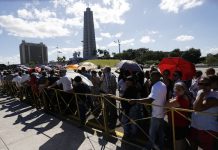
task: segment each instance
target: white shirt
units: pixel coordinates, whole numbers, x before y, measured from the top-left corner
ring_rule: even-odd
[[[121,95],[122,97],[126,88],[126,84],[124,80],[122,79],[118,82],[119,93],[120,97]]]
[[[164,118],[165,113],[164,112],[164,108],[162,107],[157,107],[160,106],[164,106],[166,101],[167,89],[166,85],[162,82],[160,81],[156,83],[152,86],[152,87],[150,95],[148,97],[155,100],[151,103],[153,104],[152,106],[152,117],[159,118]],[[159,105],[157,106],[153,106],[154,105]]]
[[[21,81],[22,77],[18,75],[12,79],[12,82],[16,82],[15,83],[17,87],[21,87]]]
[[[56,80],[57,85],[58,85],[62,84],[63,86],[63,91],[67,92],[73,89],[72,83],[71,82],[71,78],[67,77],[68,76],[65,76],[61,77],[57,82]]]

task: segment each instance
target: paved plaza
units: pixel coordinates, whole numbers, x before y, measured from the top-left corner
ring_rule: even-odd
[[[0,150],[78,150],[108,150],[137,149],[130,146],[122,143],[120,140],[114,139],[107,140],[101,135],[94,133],[96,132],[91,133],[85,131],[72,124],[58,119],[41,111],[38,111],[30,106],[17,100],[13,98],[1,96],[0,101]]]

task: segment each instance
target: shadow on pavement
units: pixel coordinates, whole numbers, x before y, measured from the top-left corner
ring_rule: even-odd
[[[85,138],[84,132],[78,129],[79,130],[75,130],[71,131],[71,126],[68,124],[63,122],[62,126],[61,127],[63,130],[64,131],[55,135],[51,138],[44,144],[41,146],[40,146],[39,150],[73,150],[77,150],[83,142],[84,142]]]
[[[32,129],[37,131],[37,134],[42,134],[49,138],[49,140],[45,143],[39,147],[39,150],[76,150],[82,145],[83,149],[96,149],[95,146],[92,141],[89,137],[85,132],[87,132],[93,134],[89,129],[84,128],[84,131],[78,128],[74,127],[70,124],[66,122],[63,122],[53,116],[46,114],[42,111],[37,111],[30,106],[15,99],[4,99],[0,101],[1,109],[11,113],[4,116],[4,118],[17,116],[17,118],[13,124],[13,125],[20,124],[24,125],[25,126],[21,129],[24,133],[28,130]],[[107,147],[106,147],[109,142],[115,144],[116,144],[117,140],[116,138],[109,137],[102,134],[98,134],[98,141],[96,141],[100,146],[102,150],[107,149]],[[57,126],[61,121],[62,125],[61,126],[62,132],[59,133],[51,137],[45,133],[47,131]],[[122,143],[121,146],[116,148],[118,150],[133,150],[131,149],[137,150],[137,148],[130,145],[126,143]],[[88,145],[82,143],[86,140],[89,140]],[[91,146],[92,148],[89,147]]]

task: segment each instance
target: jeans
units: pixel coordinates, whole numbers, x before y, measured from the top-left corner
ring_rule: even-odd
[[[151,120],[150,127],[149,131],[150,141],[148,145],[151,150],[151,148],[163,150],[164,148],[164,119],[160,118],[158,118],[152,117]]]
[[[127,118],[128,117],[124,115],[123,114],[122,119],[121,121],[124,126],[123,129],[124,127],[124,133],[126,136],[131,135],[135,135],[137,133],[137,129],[138,129],[136,125],[132,123],[129,122],[131,121]],[[129,113],[130,114],[127,114],[129,117],[130,118],[133,120],[139,119],[141,117],[140,110],[140,105],[138,104],[136,104],[130,108]]]

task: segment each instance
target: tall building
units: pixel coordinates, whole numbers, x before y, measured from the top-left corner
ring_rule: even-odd
[[[84,13],[84,29],[83,33],[84,31],[83,38],[83,58],[86,59],[91,59],[96,58],[96,48],[95,33],[93,17],[93,13],[90,8],[86,8],[86,11]]]
[[[47,64],[48,62],[48,57],[47,46],[45,44],[41,43],[37,44],[39,43],[28,43],[23,40],[19,47],[20,47],[20,60],[21,64]]]

